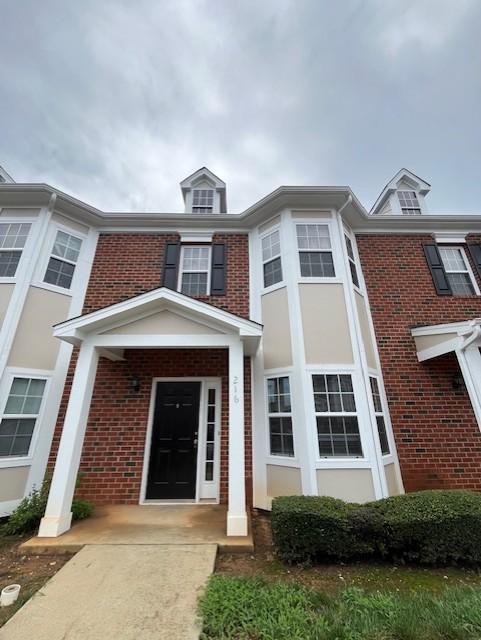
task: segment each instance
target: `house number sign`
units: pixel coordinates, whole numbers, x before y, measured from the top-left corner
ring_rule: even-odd
[[[233,397],[234,403],[239,403],[238,388],[239,380],[238,376],[234,376],[233,379],[232,387],[233,391]]]

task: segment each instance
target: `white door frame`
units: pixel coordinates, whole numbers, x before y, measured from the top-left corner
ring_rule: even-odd
[[[209,501],[218,504],[220,499],[220,468],[221,422],[221,400],[222,386],[220,377],[196,377],[187,376],[183,377],[152,377],[152,382],[145,442],[144,449],[144,455],[141,484],[139,504],[150,505],[163,505],[184,504],[188,502],[199,504],[202,500],[202,485],[206,483],[201,480],[205,465],[205,458],[207,427],[207,397],[208,389],[215,389],[216,393],[214,467],[214,475],[215,495]],[[193,501],[173,499],[153,500],[146,499],[146,495],[152,436],[157,384],[160,382],[200,382],[200,384],[197,460],[195,497]]]

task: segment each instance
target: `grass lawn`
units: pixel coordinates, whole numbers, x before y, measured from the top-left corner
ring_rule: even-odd
[[[39,589],[73,556],[69,555],[59,555],[55,556],[19,553],[18,546],[30,536],[22,537],[0,537],[0,590],[6,586],[14,583],[22,585],[20,595],[15,604],[7,607],[0,607],[0,627]]]
[[[259,578],[213,575],[200,602],[199,610],[203,620],[202,640],[460,640],[479,639],[481,635],[481,587],[450,587],[437,594],[425,589],[414,592],[368,591],[354,587],[347,587],[334,594],[292,583],[265,581]]]
[[[267,518],[259,517],[254,521],[255,555],[219,555],[214,573],[199,604],[199,610],[203,620],[203,640],[458,640],[481,639],[481,575],[478,571],[458,568],[429,568],[360,563],[329,565],[307,568],[285,566],[272,555]]]

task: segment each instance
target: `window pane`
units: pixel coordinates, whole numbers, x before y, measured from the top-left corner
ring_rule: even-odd
[[[262,258],[264,262],[269,260],[279,255],[280,253],[280,235],[278,230],[262,238]]]
[[[0,456],[6,457],[9,456],[20,456],[27,455],[35,425],[36,419],[14,419],[4,418],[0,424]]]
[[[182,282],[181,291],[186,295],[192,296],[199,295],[206,295],[207,291],[207,273],[184,273],[182,276]]]
[[[334,277],[335,275],[332,253],[328,252],[300,252],[299,256],[301,271],[301,276],[306,277]]]
[[[308,224],[306,225],[297,225],[296,227],[298,246],[299,249],[330,250],[331,246],[328,225],[314,224]]]
[[[357,419],[356,417],[339,417],[317,416],[317,425],[319,448],[319,453],[321,457],[331,456],[346,457],[362,457],[362,450]]]
[[[376,417],[378,432],[382,455],[386,455],[390,453],[389,443],[388,440],[386,430],[384,419],[381,415]]]
[[[208,481],[212,481],[213,479],[213,462],[206,462],[205,469],[205,480]]]
[[[37,414],[39,410],[45,385],[45,380],[21,378],[14,378],[4,412],[6,414]]]
[[[269,420],[270,434],[270,443],[271,455],[283,455],[292,457],[294,454],[292,427],[291,417],[283,417],[275,418],[271,417]]]
[[[275,378],[268,379],[268,409],[269,413],[274,413],[283,412],[287,413],[291,411],[290,389],[289,384],[289,379],[286,375],[285,377]]]
[[[215,404],[215,400],[216,390],[214,389],[209,389],[208,392],[208,404]]]
[[[313,380],[313,387],[315,392],[325,392],[326,390],[326,385],[325,376],[323,375],[314,375],[312,376]]]
[[[0,277],[14,277],[20,260],[21,255],[21,251],[0,251]]]
[[[355,263],[353,261],[349,260],[350,269],[352,282],[356,287],[359,287],[359,280]]]
[[[31,224],[17,223],[11,224],[3,223],[0,226],[0,249],[19,249],[23,248],[27,239]]]
[[[379,389],[377,378],[371,377],[370,378],[371,389],[375,411],[381,413],[382,411],[382,406]]]
[[[268,287],[272,285],[282,281],[283,277],[282,272],[281,261],[280,257],[264,264],[264,287]]]
[[[182,271],[208,271],[209,267],[210,249],[209,247],[183,247],[183,260]]]
[[[468,273],[447,273],[447,278],[451,287],[451,289],[454,295],[464,296],[468,296],[473,295],[475,291]]]
[[[75,266],[71,264],[52,257],[50,258],[45,276],[44,281],[51,284],[65,288],[70,288],[73,277]]]
[[[333,375],[331,374],[327,375],[326,374],[327,388],[330,393],[331,392],[338,392],[340,391],[340,387],[339,376],[336,374]]]
[[[61,258],[64,258],[73,262],[77,262],[81,245],[81,240],[62,231],[58,231],[52,252],[52,254]]]

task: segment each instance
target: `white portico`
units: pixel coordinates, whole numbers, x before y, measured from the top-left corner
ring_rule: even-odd
[[[245,483],[244,426],[244,357],[255,355],[262,333],[262,327],[258,324],[172,290],[163,287],[96,311],[67,321],[55,327],[54,336],[80,348],[70,394],[46,511],[40,527],[39,537],[57,537],[71,527],[71,507],[82,451],[99,358],[121,362],[127,349],[224,349],[228,351],[228,377],[229,381],[228,400],[228,491],[227,536],[247,536],[247,521]]]

